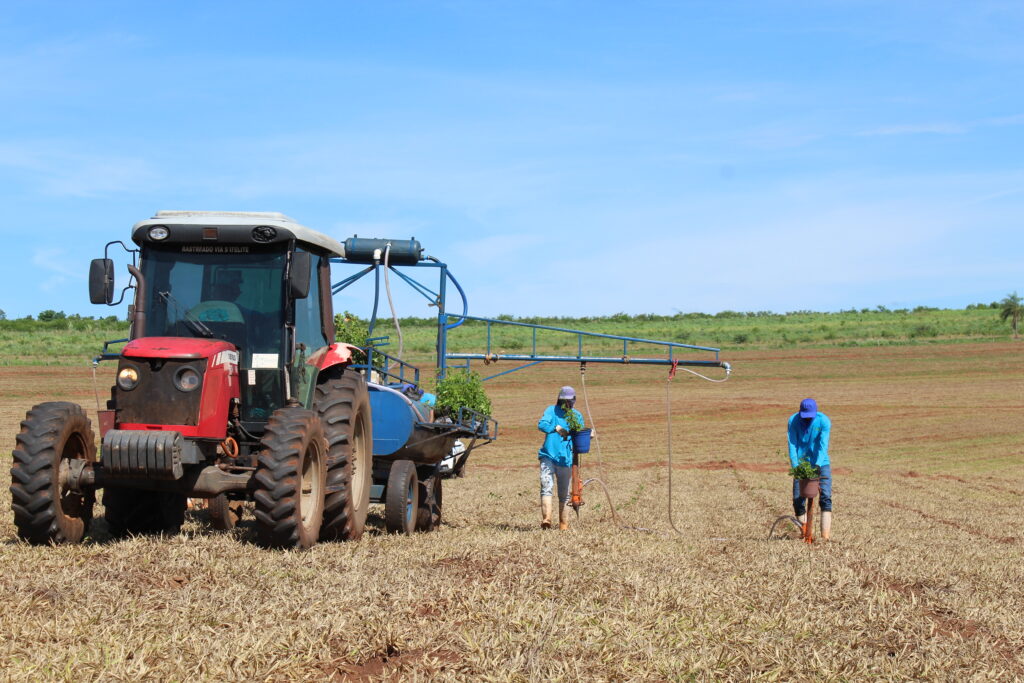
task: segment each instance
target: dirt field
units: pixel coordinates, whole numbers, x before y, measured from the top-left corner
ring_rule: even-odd
[[[0,671],[17,680],[205,679],[464,680],[705,680],[1020,679],[1024,675],[1024,343],[722,354],[736,366],[731,381],[714,385],[681,373],[671,385],[674,519],[683,536],[668,533],[665,370],[639,367],[589,367],[586,385],[601,452],[587,459],[588,475],[605,477],[622,520],[661,531],[650,533],[616,529],[598,487],[587,488],[587,504],[570,532],[539,531],[536,476],[537,418],[562,384],[580,386],[577,366],[551,365],[508,375],[490,386],[502,437],[473,456],[468,478],[445,482],[445,523],[438,532],[409,538],[385,536],[376,506],[370,532],[358,543],[320,545],[305,553],[268,552],[254,547],[249,523],[226,536],[193,516],[179,537],[111,541],[101,518],[86,545],[36,549],[16,542],[8,491],[0,492],[0,628]],[[785,420],[807,394],[833,419],[834,541],[828,545],[765,539],[772,520],[790,510],[785,464]],[[74,400],[96,410],[88,368],[5,368],[0,371],[0,426],[10,445],[25,410],[38,400]]]

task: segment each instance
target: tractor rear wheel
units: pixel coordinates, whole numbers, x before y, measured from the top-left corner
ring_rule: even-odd
[[[70,460],[95,461],[96,451],[95,439],[89,419],[77,404],[65,402],[49,402],[34,406],[22,421],[13,455],[11,494],[15,521],[19,537],[33,544],[60,543],[75,543],[82,540],[92,519],[95,496],[95,489],[75,491],[62,484],[62,466],[67,469]]]
[[[187,506],[187,497],[183,494],[172,492],[143,490],[125,487],[105,486],[103,496],[103,504],[105,508],[105,516],[111,536],[120,537],[129,535],[162,534],[174,535],[178,533],[183,523]]]
[[[416,530],[428,532],[439,527],[442,517],[442,481],[440,475],[436,473],[419,483],[419,502],[417,511]]]
[[[330,379],[315,388],[315,408],[323,424],[327,445],[326,460],[327,464],[326,493],[320,540],[356,540],[362,536],[368,511],[372,471],[372,426],[369,398],[365,380],[357,372],[349,370],[338,379]]]
[[[322,423],[318,415],[313,411],[295,407],[285,407],[274,412],[267,423],[258,458],[255,479],[256,489],[253,495],[256,505],[255,512],[258,544],[265,547],[278,548],[308,548],[315,544],[321,528],[326,482],[326,445]]]
[[[419,491],[419,484],[415,464],[410,460],[397,460],[392,464],[389,475],[385,497],[385,526],[388,532],[409,535],[415,530],[417,518]]]

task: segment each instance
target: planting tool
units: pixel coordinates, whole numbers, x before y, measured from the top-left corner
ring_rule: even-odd
[[[803,536],[803,540],[807,543],[814,543],[813,528],[813,520],[814,514],[813,509],[814,496],[810,497],[805,497],[806,506],[806,518],[802,528]]]
[[[803,523],[797,517],[790,515],[779,516],[773,523],[769,531],[767,538],[771,540],[779,523],[787,520],[800,530],[802,540],[808,543],[814,543],[813,526],[814,515],[813,510],[813,503],[819,492],[819,479],[800,481],[800,493],[805,502],[806,517]]]
[[[813,502],[820,492],[820,478],[800,480],[799,491],[806,504],[806,518],[803,528],[803,538],[806,543],[814,543],[813,530]]]
[[[571,485],[570,500],[569,504],[575,512],[578,520],[579,516],[579,509],[584,505],[583,494],[583,484],[580,473],[580,454],[574,450],[571,471]]]

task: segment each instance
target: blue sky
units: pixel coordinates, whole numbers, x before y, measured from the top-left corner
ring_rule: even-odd
[[[0,307],[12,318],[51,309],[95,315],[110,313],[87,302],[87,261],[157,209],[276,210],[340,239],[353,235],[420,239],[429,253],[447,262],[469,293],[472,314],[565,315],[724,310],[836,310],[849,307],[960,306],[1024,290],[1024,5],[1018,2],[296,2],[57,3],[4,1],[0,9],[0,226],[4,239]],[[403,294],[398,300],[401,315],[431,315],[421,299]],[[367,311],[364,291],[336,302],[337,307]]]

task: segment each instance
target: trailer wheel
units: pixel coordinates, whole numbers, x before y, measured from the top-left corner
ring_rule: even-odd
[[[438,473],[419,483],[419,504],[417,510],[416,530],[427,532],[431,531],[439,527],[442,517],[442,479]]]
[[[256,505],[255,512],[258,544],[265,547],[307,549],[317,541],[322,521],[326,473],[326,445],[321,420],[314,411],[293,407],[285,407],[274,412],[267,423],[257,462],[257,471],[254,478],[256,489],[253,495]]]
[[[78,405],[66,402],[49,402],[34,406],[22,421],[13,455],[11,494],[15,523],[19,537],[33,544],[60,543],[75,543],[82,540],[92,519],[96,490],[74,491],[62,484],[62,465],[71,460],[95,461],[96,450],[95,439],[89,419]]]
[[[124,487],[106,486],[103,493],[103,504],[105,508],[105,516],[111,536],[120,537],[131,535],[156,534],[178,534],[183,523],[187,506],[187,495],[164,491],[150,491]]]
[[[410,535],[415,529],[417,518],[419,491],[419,484],[415,466],[413,462],[408,460],[397,460],[391,466],[385,498],[385,526],[388,532]]]
[[[216,496],[209,498],[207,502],[207,507],[212,527],[217,530],[229,531],[235,528],[242,515],[241,505],[241,501],[237,501],[229,500],[225,493],[221,493]]]
[[[323,524],[320,531],[320,540],[356,540],[362,536],[368,511],[372,471],[372,428],[370,404],[365,380],[357,372],[351,371],[317,386],[315,390],[315,406],[322,422],[327,442],[327,474]]]

